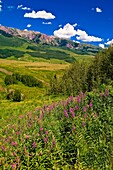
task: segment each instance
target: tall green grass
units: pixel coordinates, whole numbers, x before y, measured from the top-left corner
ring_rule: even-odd
[[[51,105],[45,105],[39,108],[35,107],[33,111],[28,111],[25,115],[21,109],[21,115],[17,116],[12,115],[7,122],[7,126],[2,128],[1,149],[0,155],[1,157],[1,165],[2,169],[28,169],[32,170],[37,169],[41,170],[44,169],[68,169],[72,169],[107,170],[113,170],[113,144],[113,114],[111,114],[113,111],[113,95],[108,89],[104,89],[106,90],[100,93],[95,92],[86,94],[81,93],[75,98],[71,96],[66,100],[61,101],[58,103],[53,102]]]

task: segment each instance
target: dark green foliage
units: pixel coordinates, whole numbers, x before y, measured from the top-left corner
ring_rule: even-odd
[[[87,89],[86,81],[87,77],[88,66],[87,62],[84,61],[80,62],[76,61],[78,62],[76,62],[72,65],[70,67],[64,74],[61,80],[58,80],[56,81],[54,76],[53,80],[50,85],[51,87],[51,92],[55,93],[59,92],[70,95],[74,95],[78,93],[80,91],[86,91]]]
[[[24,54],[24,52],[22,51],[16,50],[4,49],[0,49],[0,58],[7,58],[12,56],[16,56],[14,57],[19,58],[23,56]]]
[[[27,41],[21,38],[10,36],[12,35],[5,33],[7,34],[3,33],[6,35],[0,35],[0,46],[4,46],[13,47],[18,47],[22,46],[26,41],[27,43]]]
[[[41,81],[30,75],[21,75],[18,73],[13,73],[12,75],[8,75],[6,76],[4,81],[6,85],[16,84],[18,80],[19,81],[21,82],[25,85],[31,87],[36,87],[37,86],[41,88],[43,85]]]
[[[38,48],[36,52],[26,52],[33,57],[43,58],[48,60],[51,59],[56,59],[63,60],[67,62],[71,63],[75,61],[75,58],[70,56],[70,55],[66,53],[59,50],[60,51],[56,50],[57,51],[48,49],[44,50],[46,49],[42,50],[44,49],[40,50],[45,53],[41,53],[39,50],[38,52]],[[33,47],[29,47],[32,49],[33,49]],[[36,48],[35,49],[36,51]]]
[[[37,86],[41,88],[42,86],[42,82],[38,80],[34,77],[30,75],[21,75],[21,82],[26,85],[30,87],[34,87]]]
[[[13,96],[13,101],[15,101],[20,102],[21,100],[21,92],[19,90],[15,90]]]
[[[20,90],[14,90],[10,89],[9,91],[8,89],[7,95],[7,99],[10,100],[14,101],[15,102],[19,102],[23,100],[24,100],[24,94],[21,93]]]
[[[53,83],[50,84],[51,88],[51,92],[57,94],[55,93],[59,92],[70,95],[76,95],[78,92],[83,91],[83,92],[87,91],[91,91],[94,89],[100,89],[100,88],[102,84],[106,84],[107,85],[112,84],[113,80],[113,47],[110,47],[110,48],[98,54],[97,55],[93,61],[89,64],[88,62],[84,61],[79,62],[75,62],[64,74],[61,80],[57,80],[56,84],[55,81],[54,77],[53,79]]]
[[[15,76],[12,75],[8,75],[6,76],[4,81],[6,85],[16,84],[17,81],[16,80]]]
[[[103,85],[103,83],[108,85],[109,83],[113,81],[113,47],[110,47],[110,48],[106,50],[103,52],[99,53],[96,57],[94,61],[90,67],[88,72],[87,79],[88,89],[89,91],[93,89],[94,88],[99,88],[102,83]]]
[[[2,30],[0,30],[0,34],[4,35],[6,37],[10,37],[8,38],[13,37],[11,34],[9,34]]]

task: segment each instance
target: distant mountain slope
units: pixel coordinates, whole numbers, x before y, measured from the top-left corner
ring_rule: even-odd
[[[29,31],[25,31],[13,28],[9,28],[4,26],[0,26],[0,58],[5,58],[9,57],[14,56],[17,58],[19,58],[25,56],[26,53],[28,55],[26,56],[31,56],[37,58],[52,59],[50,58],[56,59],[63,60],[67,62],[71,62],[75,61],[75,54],[82,54],[95,55],[101,48],[92,45],[86,44],[81,44],[74,42],[70,40],[65,39],[61,39],[53,36],[48,36],[39,32]]]

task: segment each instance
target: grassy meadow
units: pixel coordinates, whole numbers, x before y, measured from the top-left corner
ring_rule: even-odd
[[[42,61],[38,62],[33,62],[29,61],[27,62],[23,61],[9,60],[4,59],[0,59],[0,113],[1,119],[5,119],[4,118],[5,113],[7,116],[14,113],[16,109],[16,112],[20,112],[21,109],[26,112],[26,111],[35,107],[38,107],[42,105],[47,102],[47,103],[51,103],[54,99],[55,96],[49,96],[48,97],[47,92],[49,88],[50,79],[54,76],[54,74],[58,73],[59,76],[61,76],[66,68],[70,65],[69,64],[64,62],[64,64],[59,64],[57,60],[55,63],[55,60],[50,62],[46,62]],[[5,76],[17,72],[20,74],[28,74],[33,76],[37,78],[42,81],[43,85],[43,88],[33,87],[28,87],[23,84],[20,82],[17,84],[6,86],[4,82]],[[25,96],[25,100],[21,102],[10,102],[10,101],[6,99],[6,93],[7,89],[20,89],[21,91]],[[61,98],[60,97],[56,97],[56,99],[57,101],[57,98]],[[20,111],[19,109],[20,107]]]

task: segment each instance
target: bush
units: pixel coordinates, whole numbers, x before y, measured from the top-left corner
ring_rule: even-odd
[[[7,98],[9,100],[10,100],[14,101],[19,102],[23,100],[24,100],[24,94],[22,94],[19,90],[15,90],[11,89],[9,91],[8,89]]]
[[[4,81],[6,85],[16,84],[17,81],[16,80],[15,76],[12,75],[8,75],[6,76]]]
[[[18,80],[19,81],[21,82],[25,85],[31,87],[36,87],[37,86],[41,88],[43,85],[41,81],[30,75],[21,75],[18,73],[13,73],[12,75],[8,75],[6,76],[4,81],[6,85],[16,84]]]
[[[64,94],[71,95],[75,95],[80,91],[86,92],[85,91],[87,90],[87,86],[86,82],[88,69],[89,65],[84,61],[80,62],[76,61],[73,65],[71,65],[67,71],[66,70],[63,76],[61,79],[61,80],[56,79],[56,77],[54,77],[50,84],[51,90],[52,93],[57,94],[60,92]]]
[[[42,87],[42,82],[37,79],[34,77],[30,75],[22,75],[21,78],[21,82],[26,85],[30,87],[34,87],[39,86],[37,87]]]

